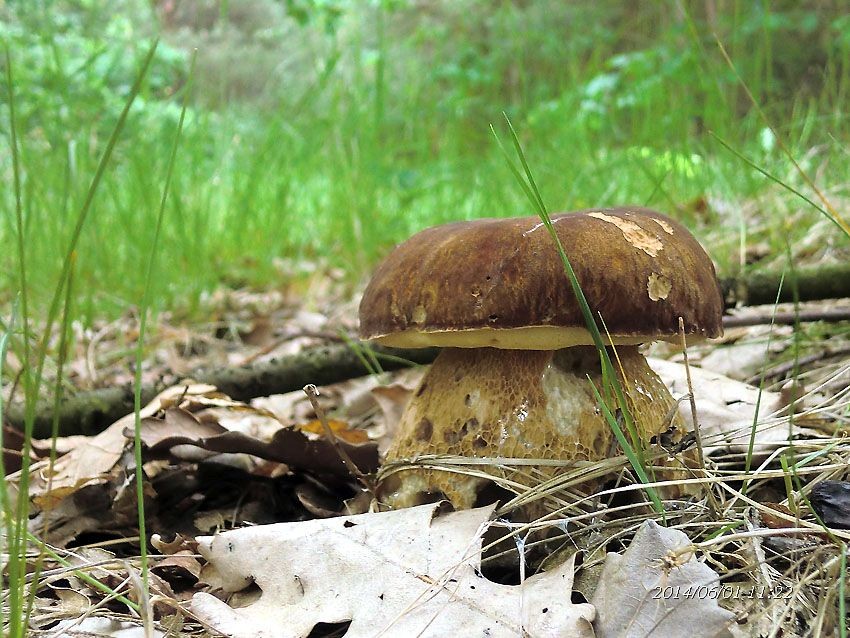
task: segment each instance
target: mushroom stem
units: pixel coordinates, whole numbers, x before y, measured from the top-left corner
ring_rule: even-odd
[[[498,481],[529,487],[564,470],[560,466],[528,464],[527,459],[561,460],[566,465],[578,460],[593,461],[610,456],[615,437],[596,404],[590,382],[602,389],[599,355],[593,347],[577,346],[554,351],[534,350],[505,350],[493,348],[444,348],[423,379],[403,414],[397,435],[387,455],[388,468],[379,487],[380,500],[393,507],[406,507],[446,496],[458,509],[475,506],[481,489],[487,481],[482,472]],[[675,400],[634,345],[621,345],[611,350],[630,410],[642,441],[647,445],[651,437],[667,430]],[[450,459],[439,461],[440,468],[407,468],[392,472],[393,462],[415,459],[422,455],[452,455],[500,460],[496,463],[483,465],[451,464]],[[510,459],[526,459],[522,465],[510,465]]]

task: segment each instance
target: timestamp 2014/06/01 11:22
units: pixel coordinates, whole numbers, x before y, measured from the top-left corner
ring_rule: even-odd
[[[650,590],[653,599],[657,600],[664,599],[703,599],[716,598],[732,599],[749,598],[777,598],[786,599],[791,597],[792,593],[791,588],[781,585],[766,586],[727,584],[715,584],[706,585],[690,585],[684,586],[678,585],[656,586]]]

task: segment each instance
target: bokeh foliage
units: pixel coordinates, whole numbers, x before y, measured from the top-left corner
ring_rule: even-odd
[[[394,243],[421,227],[458,218],[532,213],[510,178],[488,130],[508,113],[522,136],[544,194],[553,210],[628,203],[653,205],[683,219],[707,240],[721,269],[735,260],[740,202],[758,199],[770,185],[721,147],[709,131],[784,178],[795,180],[770,133],[718,52],[715,33],[764,111],[810,171],[829,166],[828,185],[846,182],[846,104],[850,61],[850,22],[840,1],[563,2],[559,0],[182,0],[9,0],[0,6],[0,35],[12,52],[24,179],[25,214],[36,298],[55,274],[72,216],[129,89],[139,58],[153,36],[162,39],[144,90],[134,109],[80,246],[78,268],[87,316],[120,313],[141,298],[140,263],[147,252],[191,49],[198,48],[196,87],[181,146],[160,249],[167,269],[155,290],[160,308],[193,302],[219,285],[274,285],[316,261],[342,265],[355,281]],[[0,242],[0,300],[8,301],[15,292],[11,188],[0,199]],[[791,200],[753,220],[753,232],[775,241],[789,217],[800,214],[801,202]],[[8,92],[0,92],[0,129],[8,141]],[[5,184],[11,184],[9,153],[1,153],[0,166]]]

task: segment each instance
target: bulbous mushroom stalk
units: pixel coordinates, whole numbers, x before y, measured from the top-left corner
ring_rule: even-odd
[[[360,303],[361,336],[388,345],[407,347],[445,347],[408,404],[386,459],[391,468],[392,462],[433,454],[529,459],[598,460],[610,455],[614,437],[595,400],[588,378],[601,390],[599,358],[553,244],[538,218],[465,221],[424,230],[397,247],[377,269]],[[645,441],[668,430],[674,400],[635,345],[659,339],[678,340],[680,315],[692,340],[720,335],[723,303],[711,259],[683,226],[651,210],[634,208],[592,210],[551,216],[592,310],[601,314],[616,350],[615,365],[640,437]],[[457,507],[472,507],[488,477],[528,487],[555,474],[563,468],[531,465],[482,465],[477,477],[445,467],[390,470],[383,475],[379,490],[382,500],[393,507],[411,506],[444,494]],[[674,421],[681,437],[683,425]]]

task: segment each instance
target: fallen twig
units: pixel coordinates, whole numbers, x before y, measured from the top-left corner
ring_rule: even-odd
[[[200,369],[187,376],[196,382],[214,385],[222,392],[237,400],[246,401],[255,397],[301,390],[306,384],[325,385],[369,374],[363,362],[348,345],[335,344],[307,350],[300,353],[265,362],[232,368]],[[94,434],[133,410],[133,389],[130,384],[80,393],[64,398],[59,413],[59,433],[63,436],[74,434]],[[438,349],[396,349],[362,343],[361,348],[371,347],[383,369],[390,370],[433,362]],[[42,438],[50,435],[54,410],[50,399],[39,403],[35,417],[34,436]],[[158,383],[145,386],[142,390],[142,403],[147,403],[160,391],[183,380],[176,378],[162,378]],[[11,404],[4,411],[3,415],[10,425],[22,429],[24,418],[23,404]]]
[[[780,294],[779,302],[787,302],[794,301],[794,289],[798,292],[800,301],[809,301],[850,297],[850,263],[835,263],[806,267],[799,267],[794,270],[794,282],[787,281]],[[721,279],[721,285],[727,309],[740,305],[752,305],[773,304],[776,300],[777,292],[782,273],[778,272],[760,272],[748,273],[742,276]]]
[[[778,378],[783,376],[797,368],[830,358],[850,354],[850,345],[841,347],[824,349],[806,356],[779,364],[764,371],[763,376],[766,379]],[[747,383],[757,383],[763,374],[759,374],[747,379]]]
[[[778,312],[774,314],[770,312],[738,315],[728,315],[723,317],[723,328],[740,327],[771,324],[793,325],[798,322],[811,322],[822,321],[833,322],[850,320],[850,307],[846,308],[838,308],[796,312]]]

